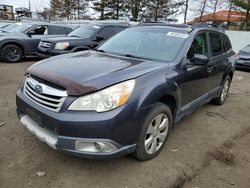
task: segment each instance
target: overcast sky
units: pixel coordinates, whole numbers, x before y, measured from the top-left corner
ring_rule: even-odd
[[[5,4],[14,6],[14,8],[19,7],[27,7],[28,9],[29,0],[0,0],[0,4]],[[45,7],[48,7],[49,5],[50,0],[30,0],[31,4],[31,9],[32,11],[41,10]]]

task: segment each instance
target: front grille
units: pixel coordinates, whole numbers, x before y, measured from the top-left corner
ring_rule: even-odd
[[[50,42],[45,42],[41,41],[39,45],[40,47],[45,48],[50,48],[51,44]]]
[[[56,88],[54,88],[39,82],[33,78],[31,78],[30,76],[26,78],[24,85],[24,93],[30,100],[43,107],[50,110],[57,112],[59,112],[67,96],[67,92],[64,90],[60,90]]]

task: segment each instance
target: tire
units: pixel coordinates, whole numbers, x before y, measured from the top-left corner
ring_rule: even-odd
[[[20,62],[23,56],[23,52],[21,48],[16,45],[14,45],[10,44],[5,46],[1,49],[1,57],[3,61],[10,63],[15,63]]]
[[[231,83],[231,79],[228,75],[224,81],[223,86],[223,88],[218,98],[213,99],[212,102],[214,104],[219,105],[223,105],[225,103],[227,96],[228,95]]]
[[[153,107],[145,121],[140,134],[139,137],[136,150],[133,154],[133,155],[137,160],[142,161],[149,160],[157,156],[161,151],[162,150],[171,130],[173,121],[172,118],[172,113],[169,107],[166,105],[162,103],[156,103]],[[160,129],[160,125],[162,125],[161,127]],[[164,123],[162,122],[167,121]],[[158,121],[159,123],[156,122]]]

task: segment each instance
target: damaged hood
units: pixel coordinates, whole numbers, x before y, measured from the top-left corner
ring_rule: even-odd
[[[156,70],[167,66],[167,63],[160,63],[138,59],[114,55],[100,52],[92,51],[83,51],[85,52],[80,52],[63,55],[50,58],[39,62],[31,66],[27,71],[27,73],[35,76],[52,83],[62,87],[66,89],[69,95],[77,96],[82,95],[93,92],[112,85],[126,80],[132,79]]]

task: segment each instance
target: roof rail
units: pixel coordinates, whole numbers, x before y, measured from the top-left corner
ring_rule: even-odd
[[[185,28],[189,28],[190,26],[186,24],[177,24],[162,22],[141,22],[137,25],[142,26],[167,26],[172,27]]]
[[[211,28],[216,29],[224,33],[225,33],[225,31],[223,27],[217,25],[204,22],[199,22],[201,23],[196,23],[192,25],[191,24],[191,28],[195,29],[198,28]]]

